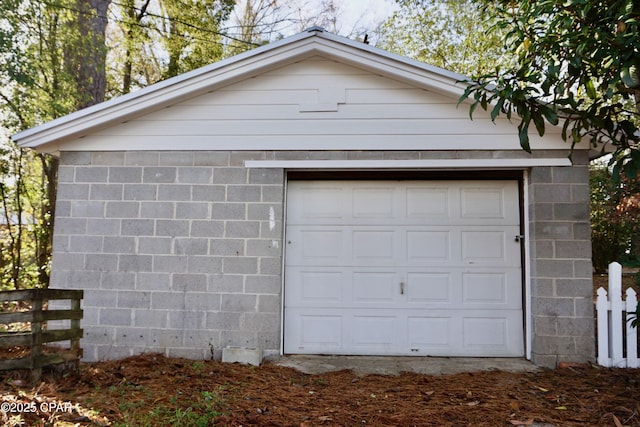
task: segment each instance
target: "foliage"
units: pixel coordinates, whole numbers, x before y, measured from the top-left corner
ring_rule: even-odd
[[[400,7],[380,28],[380,41],[377,46],[390,51],[452,71],[467,75],[476,75],[485,73],[501,64],[509,63],[511,55],[505,52],[501,42],[502,36],[498,31],[489,32],[489,24],[485,21],[482,9],[471,0],[395,0]]]
[[[497,0],[475,0],[494,21],[493,30],[504,34],[504,48],[517,54],[515,67],[497,67],[493,72],[478,76],[470,83],[460,101],[472,96],[471,114],[478,105],[491,112],[493,120],[502,113],[511,119],[514,114],[519,116],[519,140],[523,149],[530,151],[529,131],[532,124],[541,136],[545,131],[545,123],[563,125],[562,138],[574,147],[584,139],[594,148],[613,151],[614,176],[618,177],[623,167],[628,178],[635,178],[640,168],[639,132],[640,114],[637,107],[640,96],[640,3],[635,0]]]
[[[107,40],[108,62],[111,66],[108,73],[109,86],[106,93],[110,96],[116,96],[219,60],[224,57],[225,39],[223,24],[228,18],[235,4],[235,0],[218,0],[205,2],[196,0],[162,0],[155,2],[148,0],[126,0],[113,3],[111,19]]]
[[[72,49],[78,38],[77,27],[72,24],[74,4],[71,0],[58,0],[46,3],[17,0],[0,2],[0,100],[0,116],[5,133],[19,131],[75,110],[83,104],[76,80],[78,75],[67,59],[70,51],[81,52],[82,48]],[[57,168],[57,160],[44,154],[38,154],[18,148],[3,135],[0,157],[0,167],[2,215],[0,241],[2,252],[0,287],[4,289],[39,287],[47,286],[54,212]]]
[[[637,255],[640,248],[640,223],[637,219],[640,215],[640,207],[638,203],[640,195],[640,183],[636,180],[623,179],[619,181],[614,180],[610,168],[601,166],[591,167],[590,173],[592,258],[594,267],[597,273],[606,273],[608,264],[614,261],[621,262]]]

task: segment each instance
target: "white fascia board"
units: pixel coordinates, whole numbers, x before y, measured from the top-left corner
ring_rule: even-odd
[[[319,169],[330,170],[385,169],[430,169],[434,170],[441,169],[463,169],[467,170],[480,169],[526,169],[531,167],[554,166],[572,166],[570,158],[532,158],[530,159],[432,159],[410,160],[272,160],[259,160],[251,161],[247,160],[244,164],[246,168],[257,168],[298,169],[310,170]]]

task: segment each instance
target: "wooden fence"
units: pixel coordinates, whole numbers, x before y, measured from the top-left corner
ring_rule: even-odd
[[[625,301],[622,297],[622,268],[619,263],[615,262],[609,265],[608,284],[608,291],[601,287],[596,291],[598,295],[596,300],[597,320],[598,354],[597,361],[599,365],[607,367],[624,367],[635,368],[639,367],[637,344],[637,328],[632,327],[627,318],[627,313],[635,312],[637,307],[637,296],[635,290],[627,288]]]
[[[83,331],[79,326],[83,315],[80,304],[83,297],[83,290],[32,289],[30,290],[8,291],[0,292],[0,303],[16,303],[20,306],[30,307],[28,311],[14,311],[0,312],[0,350],[17,347],[27,350],[22,357],[0,360],[0,370],[29,369],[32,373],[32,379],[39,380],[43,367],[70,362],[78,362],[82,355],[79,341],[82,337]],[[67,350],[56,346],[55,351],[43,352],[43,344],[70,340],[70,346]],[[70,300],[70,309],[48,309],[48,302],[52,300]],[[48,330],[47,321],[68,321],[69,328]],[[23,324],[19,331],[11,331],[11,324]]]

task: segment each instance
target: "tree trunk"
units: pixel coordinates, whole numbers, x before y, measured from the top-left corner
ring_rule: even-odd
[[[80,48],[76,51],[75,64],[77,68],[76,79],[78,94],[78,110],[104,101],[106,86],[106,54],[105,37],[107,22],[107,10],[112,0],[77,0],[76,5],[78,11],[78,29],[80,38],[79,42]]]

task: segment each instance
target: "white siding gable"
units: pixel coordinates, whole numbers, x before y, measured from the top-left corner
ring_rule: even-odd
[[[493,123],[479,111],[471,122],[467,105],[456,106],[458,100],[361,69],[316,56],[210,92],[118,125],[109,127],[65,144],[64,150],[214,150],[491,150],[518,149],[518,140],[515,126],[503,120]],[[543,139],[533,137],[532,146],[538,149],[558,149],[559,136],[552,134]]]

